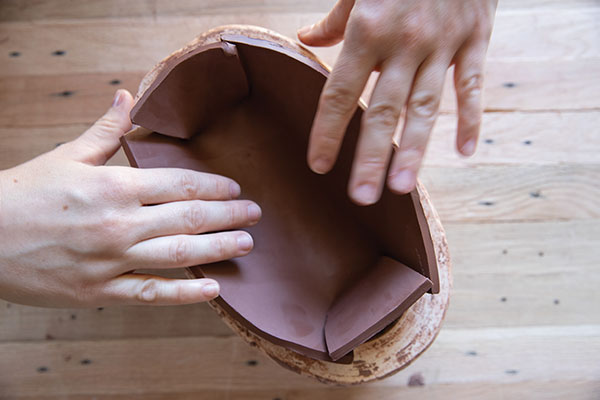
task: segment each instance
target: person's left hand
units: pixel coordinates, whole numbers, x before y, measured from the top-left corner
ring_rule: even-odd
[[[364,114],[348,190],[353,201],[361,205],[374,204],[380,197],[388,170],[388,188],[397,193],[408,193],[414,188],[426,145],[437,115],[443,85],[448,67],[455,64],[455,82],[458,104],[457,149],[465,156],[472,155],[475,151],[482,111],[481,100],[484,60],[491,32],[497,0],[339,0],[326,18],[312,26],[298,30],[299,40],[310,46],[330,46],[344,39],[342,51],[322,92],[312,129],[308,153],[308,164],[316,173],[326,173],[333,167],[348,123],[355,111],[359,97],[372,71],[381,71],[368,108]],[[403,121],[401,140],[391,162],[394,133],[400,121]]]

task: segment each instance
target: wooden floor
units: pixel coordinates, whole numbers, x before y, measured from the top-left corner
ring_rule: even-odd
[[[421,177],[430,192],[446,228],[454,265],[454,288],[445,326],[433,346],[409,368],[383,381],[366,386],[347,388],[328,387],[286,371],[240,341],[205,305],[164,308],[127,307],[85,310],[47,310],[0,302],[0,399],[265,399],[270,400],[355,399],[600,399],[600,80],[600,1],[501,0],[487,64],[486,110],[481,143],[475,158],[463,161],[453,151],[455,122],[453,92],[448,88]],[[225,23],[252,23],[293,36],[296,28],[316,20],[330,7],[331,1],[312,0],[226,1],[197,0],[75,1],[0,0],[0,169],[11,167],[76,136],[104,112],[118,86],[134,91],[144,73],[156,62],[208,28]],[[332,64],[340,49],[314,51]],[[112,163],[125,163],[121,154]]]

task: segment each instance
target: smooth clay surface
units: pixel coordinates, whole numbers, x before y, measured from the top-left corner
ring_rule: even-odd
[[[435,293],[440,289],[431,239],[417,192],[402,196],[385,191],[381,200],[373,206],[360,207],[350,202],[345,192],[362,113],[359,107],[348,127],[346,138],[334,170],[323,176],[312,173],[305,162],[310,127],[328,71],[315,61],[279,44],[238,35],[229,35],[217,42],[171,58],[139,99],[132,113],[133,122],[152,131],[133,131],[121,140],[132,165],[142,168],[179,167],[220,174],[234,178],[242,187],[242,197],[256,201],[263,210],[262,221],[248,230],[254,238],[255,248],[248,256],[194,268],[195,275],[214,278],[221,283],[221,295],[216,301],[230,315],[261,337],[310,357],[325,360],[338,360],[388,325],[428,290]]]

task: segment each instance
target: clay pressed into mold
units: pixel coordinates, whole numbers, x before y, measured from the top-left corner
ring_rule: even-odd
[[[416,191],[401,197],[384,190],[382,199],[374,206],[360,207],[349,202],[345,190],[362,114],[360,107],[350,122],[340,156],[332,172],[322,176],[308,170],[305,156],[311,124],[327,72],[319,63],[281,44],[240,35],[223,36],[222,41],[198,48],[170,60],[137,102],[131,116],[135,123],[156,132],[127,134],[122,141],[130,162],[137,167],[181,167],[229,176],[240,183],[244,197],[257,201],[263,210],[262,222],[247,230],[254,236],[255,248],[248,256],[192,269],[198,275],[217,279],[221,285],[221,296],[215,300],[242,324],[267,339],[317,359],[338,359],[382,329],[428,290],[437,291],[437,272],[431,240]],[[343,328],[352,317],[352,330]]]

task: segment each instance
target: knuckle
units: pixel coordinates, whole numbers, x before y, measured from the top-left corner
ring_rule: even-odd
[[[119,121],[113,118],[109,115],[105,115],[96,121],[93,127],[96,131],[105,132],[113,132],[119,129],[120,127]]]
[[[184,198],[188,199],[195,198],[198,193],[198,185],[192,174],[187,172],[180,174],[176,181],[176,185],[179,189],[184,197]]]
[[[129,199],[131,193],[136,193],[136,183],[129,175],[113,173],[111,174],[107,174],[100,178],[100,184],[107,195],[109,197],[116,200],[120,200]]]
[[[372,175],[375,173],[385,170],[387,167],[388,162],[387,161],[387,157],[379,155],[374,155],[372,156],[367,156],[360,159],[360,165],[363,170],[368,172],[368,175]]]
[[[227,237],[228,236],[222,235],[218,235],[213,238],[212,245],[213,252],[216,257],[220,259],[226,259],[230,253],[229,249],[231,248],[230,242]]]
[[[149,304],[157,302],[159,295],[159,288],[160,284],[156,278],[148,278],[143,280],[140,284],[139,290],[136,294],[136,297],[139,302]]]
[[[370,106],[367,110],[365,117],[366,122],[376,124],[388,128],[393,129],[397,126],[401,111],[400,108],[395,105],[387,103],[381,103]]]
[[[107,210],[107,211],[100,213],[94,231],[97,238],[100,239],[99,243],[103,242],[107,245],[101,247],[101,251],[107,251],[113,254],[116,250],[115,243],[120,243],[124,237],[124,232],[127,232],[127,227],[121,214],[113,210]]]
[[[188,232],[192,232],[195,233],[200,231],[207,221],[207,216],[204,207],[198,205],[194,205],[187,208],[184,213],[183,218],[184,225]]]
[[[459,96],[464,97],[466,96],[471,97],[476,97],[480,96],[483,86],[483,75],[480,73],[475,73],[473,74],[468,74],[465,76],[458,79],[456,83],[456,89]]]
[[[351,13],[351,23],[353,27],[362,38],[367,42],[368,42],[375,38],[381,26],[380,15],[372,10],[367,10],[360,6],[353,9]]]
[[[242,213],[241,210],[242,205],[238,204],[236,205],[231,205],[227,208],[226,217],[226,222],[227,226],[231,226],[235,225],[237,221],[241,220]]]
[[[414,93],[411,97],[408,103],[407,108],[407,112],[410,114],[421,118],[430,119],[435,117],[437,113],[439,104],[439,98],[431,93]]]
[[[189,243],[185,240],[181,238],[176,238],[171,244],[169,248],[168,253],[169,261],[175,265],[175,266],[182,265],[188,260],[190,251],[189,247]]]
[[[321,103],[324,108],[326,113],[332,113],[340,115],[345,115],[351,113],[356,108],[357,104],[354,104],[352,91],[346,86],[338,85],[332,85],[326,88],[325,88],[321,96]]]

